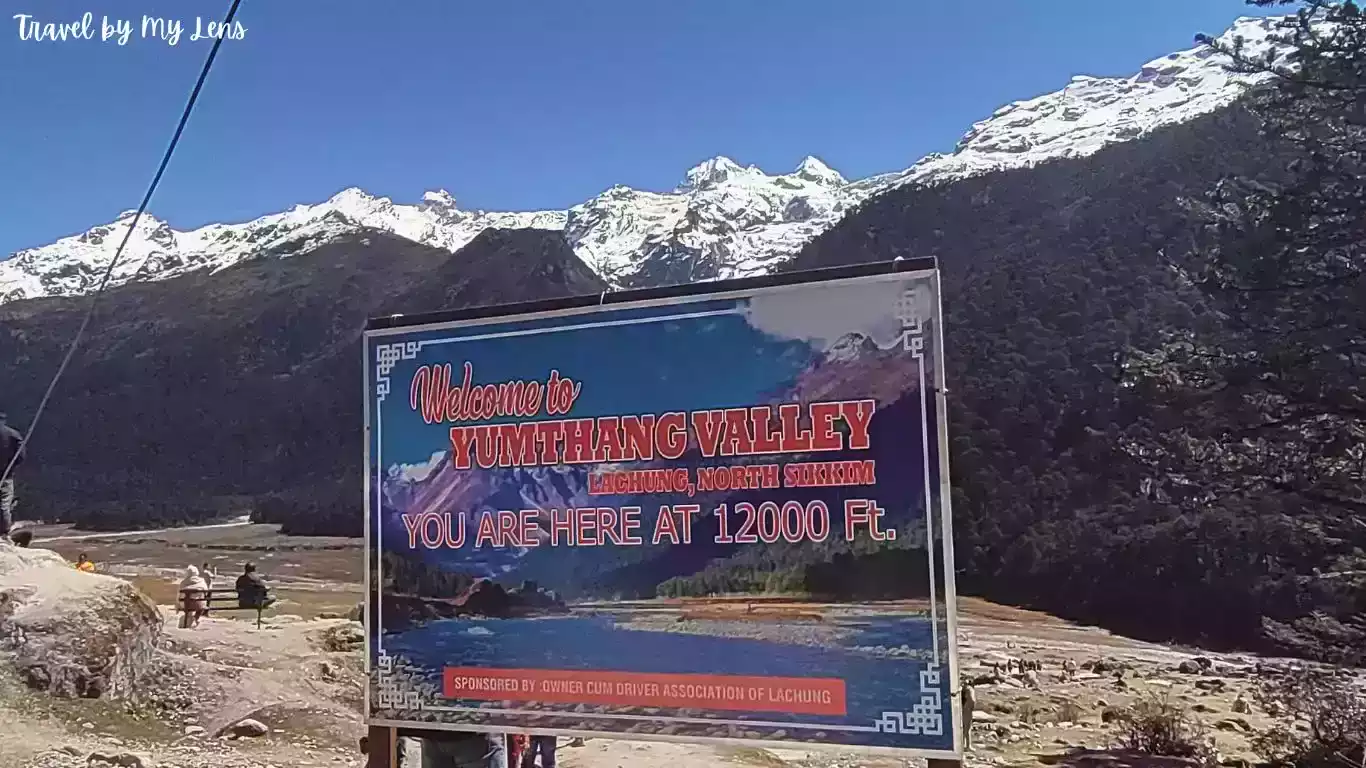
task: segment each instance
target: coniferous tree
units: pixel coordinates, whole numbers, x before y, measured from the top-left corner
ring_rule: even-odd
[[[1267,620],[1265,631],[1283,645],[1313,645],[1312,637],[1366,647],[1361,615],[1366,608],[1366,329],[1366,18],[1354,2],[1250,0],[1256,6],[1298,5],[1293,14],[1275,22],[1266,42],[1201,39],[1206,45],[1231,57],[1233,68],[1254,80],[1246,106],[1257,117],[1266,151],[1286,160],[1272,175],[1222,177],[1208,196],[1188,203],[1201,225],[1191,243],[1174,243],[1164,252],[1181,280],[1198,291],[1218,321],[1209,327],[1174,330],[1160,348],[1133,354],[1126,366],[1132,397],[1153,407],[1130,429],[1130,451],[1147,469],[1144,492],[1197,514],[1214,508],[1269,521],[1268,533],[1280,523],[1316,538],[1317,559],[1281,564],[1264,544],[1264,562],[1253,576],[1273,585],[1277,578],[1298,580],[1300,594],[1317,593],[1326,611],[1291,624]]]

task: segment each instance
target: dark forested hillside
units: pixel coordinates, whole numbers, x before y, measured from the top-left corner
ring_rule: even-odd
[[[21,472],[20,517],[75,520],[101,529],[181,522],[250,511],[287,522],[288,530],[359,532],[361,488],[361,331],[368,316],[535,299],[602,290],[602,284],[555,233],[536,230],[488,230],[455,255],[380,232],[362,231],[298,255],[269,254],[213,275],[203,271],[172,280],[119,287],[105,296],[87,340],[62,381]],[[0,308],[0,392],[13,422],[26,424],[80,319],[86,298],[15,301]]]
[[[1204,297],[1169,268],[1170,255],[1190,250],[1200,226],[1190,207],[1227,174],[1269,183],[1280,177],[1288,148],[1262,138],[1250,113],[1237,109],[1163,131],[1142,141],[1112,147],[1094,157],[973,179],[934,189],[903,189],[871,202],[800,253],[790,267],[805,268],[902,256],[939,256],[943,270],[956,546],[960,590],[1007,602],[1031,606],[1144,637],[1301,651],[1264,630],[1264,622],[1345,619],[1366,609],[1366,593],[1350,579],[1322,580],[1318,574],[1366,567],[1366,526],[1344,530],[1338,512],[1312,503],[1178,506],[1156,492],[1132,452],[1133,429],[1149,425],[1150,404],[1121,382],[1129,350],[1158,347],[1174,330],[1200,338],[1222,324]]]

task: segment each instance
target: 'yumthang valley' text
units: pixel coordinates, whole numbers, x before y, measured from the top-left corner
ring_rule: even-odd
[[[458,469],[627,462],[680,459],[692,444],[705,458],[863,450],[871,448],[869,429],[877,401],[862,399],[713,409],[697,411],[452,426],[449,433],[452,465]],[[566,415],[581,393],[581,384],[552,371],[548,381],[516,381],[483,385],[474,384],[472,366],[466,362],[462,386],[451,388],[451,365],[422,366],[415,372],[410,389],[410,405],[428,424],[510,417],[527,418],[544,412],[551,415]]]

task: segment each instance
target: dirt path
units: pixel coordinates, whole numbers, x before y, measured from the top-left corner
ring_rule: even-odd
[[[275,617],[259,630],[249,623],[230,619],[205,619],[197,629],[179,629],[167,611],[166,636],[144,699],[133,711],[104,700],[56,700],[19,690],[14,685],[0,697],[10,711],[0,714],[0,766],[84,767],[92,754],[150,756],[156,765],[186,768],[251,768],[280,767],[317,768],[358,763],[356,740],[361,731],[360,708],[363,675],[359,635],[352,622]],[[268,734],[230,739],[232,726],[249,717],[268,725]],[[350,644],[328,646],[328,637],[350,637]]]
[[[0,683],[0,766],[15,766],[32,765],[39,756],[51,747],[65,745],[72,736],[64,723],[49,718],[38,708],[30,704],[26,696],[14,688],[11,682]]]

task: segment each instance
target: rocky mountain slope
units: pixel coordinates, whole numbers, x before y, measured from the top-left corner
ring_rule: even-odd
[[[971,128],[950,153],[930,155],[901,171],[850,182],[812,156],[788,174],[771,175],[720,156],[699,164],[670,192],[652,192],[617,186],[566,211],[514,212],[465,211],[443,190],[427,192],[419,203],[406,205],[352,187],[317,205],[302,205],[240,224],[214,224],[181,232],[153,216],[143,216],[113,277],[114,283],[166,279],[197,271],[217,272],[247,259],[302,253],[362,228],[380,229],[428,246],[457,251],[487,227],[560,230],[578,255],[612,284],[627,287],[751,275],[768,271],[871,198],[902,185],[927,186],[1058,159],[1084,157],[1112,144],[1139,139],[1164,125],[1178,124],[1227,106],[1239,96],[1249,79],[1227,73],[1220,58],[1199,47],[1155,59],[1129,77],[1077,76],[1062,90],[1007,105]],[[20,251],[0,263],[0,302],[29,298],[76,295],[93,289],[131,223],[131,212],[114,221],[47,245]],[[1251,18],[1238,20],[1225,36],[1242,35],[1254,50],[1266,37],[1269,21]]]

